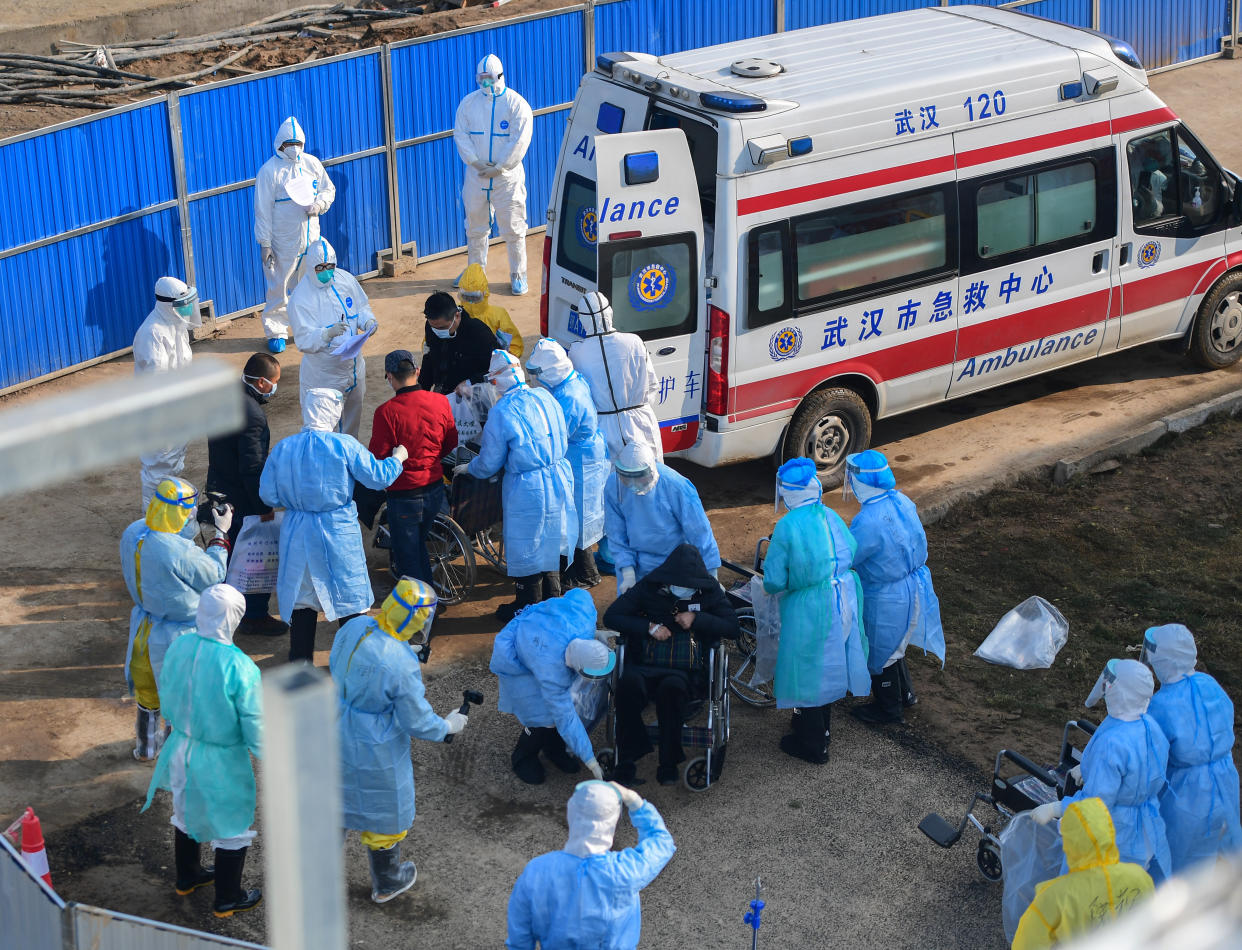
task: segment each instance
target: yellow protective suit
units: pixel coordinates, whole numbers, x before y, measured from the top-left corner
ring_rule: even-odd
[[[471,316],[484,322],[496,335],[505,348],[516,357],[521,358],[524,351],[522,336],[506,310],[500,307],[489,304],[489,286],[484,269],[479,263],[472,263],[465,269],[459,284],[462,309]]]
[[[1020,920],[1012,946],[1014,950],[1033,950],[1054,946],[1112,920],[1153,891],[1153,881],[1140,865],[1120,862],[1112,819],[1105,804],[1098,798],[1089,798],[1069,805],[1061,818],[1060,827],[1069,873],[1037,886],[1034,899]]]

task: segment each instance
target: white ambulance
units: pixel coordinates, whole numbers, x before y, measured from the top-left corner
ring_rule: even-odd
[[[660,379],[657,408],[665,451],[710,466],[763,457],[811,456],[827,485],[839,480],[845,455],[868,446],[873,421],[1151,341],[1176,341],[1204,367],[1225,367],[1242,357],[1242,188],[1152,91],[1134,51],[1120,41],[1034,17],[987,7],[953,6],[891,14],[665,56],[607,53],[581,84],[560,155],[545,239],[541,308],[542,330],[567,346],[585,333],[569,308],[588,289],[600,289],[612,302],[617,327],[644,338]]]

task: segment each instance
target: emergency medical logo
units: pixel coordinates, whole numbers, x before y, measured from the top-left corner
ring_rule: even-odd
[[[1138,255],[1139,268],[1145,268],[1153,266],[1158,262],[1161,251],[1161,246],[1159,242],[1153,241],[1149,241],[1140,248]]]
[[[595,206],[581,208],[578,214],[576,232],[578,241],[581,246],[589,249],[594,247],[597,241],[598,233],[598,220]]]
[[[348,296],[345,299],[345,304],[347,308],[353,308],[353,302],[352,297]]]
[[[502,130],[506,130],[509,128],[509,124],[508,120],[502,120],[499,124],[499,128]]]
[[[676,274],[664,265],[652,263],[639,268],[632,276],[629,288],[630,303],[638,310],[649,310],[664,306],[666,299],[673,293],[676,283]]]
[[[782,361],[796,356],[800,350],[803,340],[803,335],[800,329],[793,327],[783,327],[775,332],[770,339],[769,348],[770,357],[775,361]]]

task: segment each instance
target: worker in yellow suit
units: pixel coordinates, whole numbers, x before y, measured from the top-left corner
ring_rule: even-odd
[[[1112,819],[1104,802],[1096,797],[1068,804],[1060,820],[1060,829],[1069,872],[1038,885],[1032,902],[1019,921],[1012,945],[1013,950],[1035,950],[1062,944],[1087,931],[1109,922],[1152,893],[1154,887],[1150,875],[1139,865],[1120,861]]]
[[[468,314],[486,324],[497,335],[499,349],[506,349],[520,360],[524,351],[523,338],[506,309],[489,303],[489,284],[482,265],[475,263],[469,265],[462,275],[459,285],[462,309]]]

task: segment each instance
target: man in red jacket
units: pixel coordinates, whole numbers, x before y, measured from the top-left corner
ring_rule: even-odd
[[[448,400],[445,396],[423,389],[418,383],[418,371],[410,350],[395,350],[386,355],[384,376],[396,394],[375,410],[369,451],[390,453],[395,446],[404,445],[409,453],[400,476],[387,490],[389,526],[395,567],[399,575],[413,577],[430,584],[433,580],[425,539],[444,502],[442,458],[458,446],[458,434]]]

